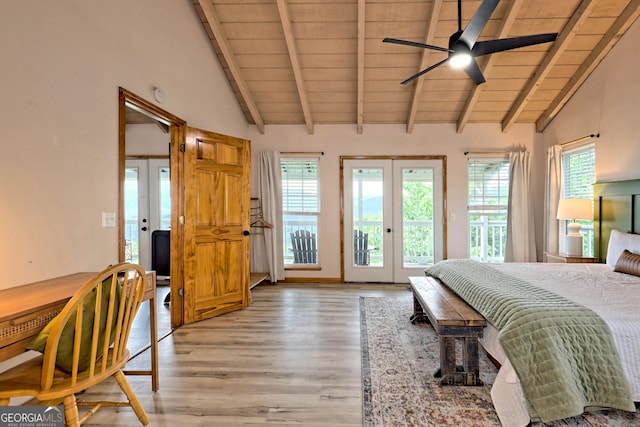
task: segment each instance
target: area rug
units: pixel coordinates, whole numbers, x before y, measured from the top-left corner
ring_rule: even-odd
[[[410,324],[409,318],[413,312],[413,304],[411,294],[401,297],[360,297],[363,398],[363,427],[409,426],[413,427],[444,426],[484,427],[501,425],[491,402],[490,391],[497,371],[482,350],[480,357],[480,372],[484,386],[474,387],[452,386],[440,386],[439,379],[432,377],[439,366],[439,344],[433,328],[427,323]],[[529,426],[608,426],[613,427],[640,426],[640,414],[621,411],[604,411],[551,423],[533,423]]]

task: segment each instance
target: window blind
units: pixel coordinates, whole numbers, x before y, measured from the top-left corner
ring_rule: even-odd
[[[562,198],[582,198],[593,199],[593,190],[592,185],[595,181],[595,144],[590,144],[587,146],[583,146],[574,150],[563,152],[562,157]]]
[[[492,159],[484,158],[471,158],[468,164],[468,182],[469,190],[468,207],[469,211],[478,212],[483,212],[499,210],[506,210],[508,205],[509,185],[509,160],[506,158],[496,158]]]
[[[283,211],[291,213],[302,213],[319,212],[319,159],[315,158],[281,158],[283,202]]]

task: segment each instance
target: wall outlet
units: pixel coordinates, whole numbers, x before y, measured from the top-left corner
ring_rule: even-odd
[[[116,213],[114,212],[102,212],[102,227],[105,228],[109,228],[116,227]]]

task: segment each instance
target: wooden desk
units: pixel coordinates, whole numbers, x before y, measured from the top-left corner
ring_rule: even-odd
[[[0,290],[0,361],[4,361],[22,353],[26,350],[26,346],[32,337],[38,334],[62,309],[75,292],[98,273],[92,272],[81,272],[3,290]],[[156,277],[155,270],[147,273],[147,285],[143,299],[149,301],[150,317],[151,361],[151,371],[134,371],[124,372],[130,375],[152,375],[152,390],[157,391],[159,386],[158,377],[158,351],[156,305]]]

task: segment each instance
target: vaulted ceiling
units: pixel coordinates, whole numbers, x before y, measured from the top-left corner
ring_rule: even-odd
[[[468,123],[500,123],[505,132],[515,123],[534,123],[538,131],[543,131],[583,82],[640,14],[640,0],[502,0],[479,37],[478,41],[543,33],[559,33],[555,42],[482,56],[478,61],[487,81],[478,86],[462,71],[443,65],[404,86],[400,82],[417,72],[446,58],[447,53],[381,42],[388,37],[447,47],[449,36],[458,29],[457,0],[192,0],[213,47],[248,122],[265,132],[265,125],[301,124],[312,134],[316,124],[353,124],[355,132],[362,133],[367,124],[404,124],[409,134],[417,123],[451,123],[462,133]],[[481,5],[481,0],[462,0],[462,28]]]

